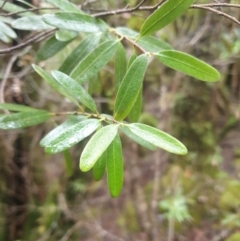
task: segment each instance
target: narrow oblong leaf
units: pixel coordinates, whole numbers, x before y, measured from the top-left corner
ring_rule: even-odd
[[[72,71],[82,59],[84,59],[92,50],[96,48],[100,41],[101,35],[99,34],[93,34],[88,36],[71,52],[71,53],[63,63],[59,69],[62,72],[69,75]]]
[[[64,42],[69,41],[73,39],[78,36],[78,32],[72,31],[61,29],[57,31],[56,30],[55,37],[58,41]]]
[[[71,115],[73,116],[68,116],[68,119],[63,123],[55,128],[50,132],[40,141],[40,145],[43,147],[47,146],[52,142],[59,136],[63,134],[65,131],[66,128],[67,130],[70,126],[74,126],[76,124],[80,123],[82,121],[88,119],[84,116],[76,115]]]
[[[89,141],[85,147],[80,158],[80,170],[84,172],[86,172],[90,170],[91,169],[102,154],[107,148],[116,136],[118,129],[118,125],[110,125],[103,127],[94,134]]]
[[[23,128],[36,125],[44,122],[50,118],[51,114],[46,111],[41,111],[43,110],[39,111],[35,111],[23,112],[6,115],[0,116],[0,129],[4,129],[7,130],[12,129],[16,129]]]
[[[99,180],[103,177],[106,167],[107,154],[107,150],[102,153],[102,154],[96,162],[93,167],[93,174],[94,180],[98,181]]]
[[[120,127],[120,130],[128,137],[135,142],[144,147],[148,149],[153,151],[157,149],[157,147],[150,142],[149,142],[144,139],[143,139],[139,136],[133,133],[127,126],[122,126],[124,127]]]
[[[60,9],[64,11],[75,12],[79,13],[83,13],[75,4],[71,3],[67,0],[45,0],[48,2],[52,4]]]
[[[7,43],[10,42],[11,39],[13,39],[17,38],[17,35],[16,34],[8,25],[3,22],[2,23],[0,18],[0,38],[2,41]]]
[[[33,111],[37,111],[39,110],[31,107],[16,104],[8,103],[0,103],[0,109],[11,110],[9,111],[25,112]]]
[[[49,29],[52,28],[52,27],[42,21],[42,16],[24,16],[26,17],[19,18],[15,20],[11,23],[12,27],[17,29],[24,30],[32,30],[32,31]]]
[[[164,50],[169,50],[173,48],[169,45],[169,44],[154,37],[150,36],[144,36],[137,40],[137,44],[138,44],[145,50],[152,53],[158,52]]]
[[[33,64],[32,66],[34,69],[47,83],[61,94],[68,98],[71,102],[78,106],[79,106],[78,101],[72,96],[66,90],[63,85],[56,80],[49,74],[44,70],[38,66]]]
[[[137,56],[134,52],[130,57],[128,61],[127,69],[129,69],[132,63],[136,60]]]
[[[70,76],[81,84],[87,81],[92,77],[96,75],[109,61],[117,50],[118,44],[119,41],[114,41],[110,40],[105,42],[100,45],[85,57],[75,68],[72,72]]]
[[[44,145],[45,149],[45,152],[53,154],[54,153],[62,152],[63,151],[70,148],[71,147],[87,137],[93,133],[96,129],[100,127],[100,123],[99,120],[93,119],[88,119],[72,125],[70,125],[63,130],[63,126],[59,127],[57,127],[60,131],[59,135],[55,135],[56,132],[53,133],[55,138],[46,145]],[[46,135],[46,139],[51,138],[51,131],[48,135],[48,138]],[[43,142],[39,143],[42,145]]]
[[[146,55],[140,55],[131,65],[128,70],[121,84],[118,92],[117,95],[114,108],[114,118],[117,120],[123,120],[128,114],[132,108],[138,96],[139,91],[142,86],[142,84],[147,66],[148,62],[148,59]]]
[[[149,35],[161,29],[173,21],[189,8],[191,5],[195,0],[168,0],[161,6],[152,14],[151,14],[143,24],[140,31],[140,36]]]
[[[131,110],[128,115],[128,117],[131,123],[132,122],[138,122],[139,119],[142,111],[142,87],[141,87],[138,94],[137,98]]]
[[[214,68],[206,63],[192,56],[178,51],[170,50],[165,50],[167,51],[162,51],[154,55],[164,64],[164,65],[188,75],[200,80],[205,81],[212,82],[217,81],[220,79],[220,75],[218,71]]]
[[[132,132],[136,135],[145,140],[151,143],[157,147],[161,148],[171,153],[182,155],[188,154],[187,153],[187,148],[179,141],[175,138],[168,134],[153,127],[143,124],[138,123],[134,123],[132,124],[126,125],[130,130]]]
[[[124,76],[126,73],[127,67],[126,52],[124,48],[120,42],[118,45],[117,51],[115,56],[114,73],[115,71],[114,75],[115,91],[117,92]]]
[[[112,197],[118,197],[122,189],[123,181],[123,169],[122,150],[121,141],[119,135],[116,135],[116,136],[112,142],[109,146],[106,151],[107,153],[107,172],[108,188]]]
[[[73,172],[73,168],[71,156],[69,150],[67,150],[63,151],[63,152],[65,163],[66,170],[67,172],[67,176],[70,177],[72,176]]]
[[[57,40],[55,36],[53,36],[45,42],[40,48],[37,53],[36,57],[37,61],[41,61],[46,60],[52,57],[68,45],[71,41],[62,42],[62,41]]]
[[[59,71],[52,71],[51,73],[52,75],[70,95],[74,97],[80,101],[87,107],[94,112],[97,112],[97,108],[95,102],[85,89],[80,85],[76,81],[65,74]]]
[[[44,22],[52,26],[62,29],[70,30],[80,32],[88,33],[105,32],[108,30],[108,26],[101,20],[91,16],[90,15],[82,14],[74,12],[58,12],[54,14],[44,14],[42,18]]]

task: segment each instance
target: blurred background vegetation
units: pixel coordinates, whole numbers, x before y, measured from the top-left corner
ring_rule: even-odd
[[[0,241],[22,240],[31,241],[119,241],[240,241],[240,87],[240,26],[218,15],[202,10],[190,9],[182,17],[159,32],[156,36],[171,44],[174,48],[196,56],[217,68],[221,74],[221,81],[211,84],[195,80],[165,67],[157,61],[152,60],[146,73],[144,85],[144,107],[140,122],[149,124],[172,134],[187,146],[189,153],[185,156],[176,156],[161,150],[152,152],[140,147],[123,137],[123,145],[125,172],[124,189],[117,199],[111,199],[107,189],[106,178],[98,182],[93,181],[92,173],[81,173],[78,167],[79,157],[86,141],[70,149],[70,154],[46,155],[38,142],[55,124],[50,121],[38,126],[16,131],[0,131]],[[68,101],[54,91],[35,74],[30,66],[34,61],[41,42],[17,58],[8,79],[4,93],[6,102],[19,103],[50,110],[70,110],[74,108]],[[115,96],[113,83],[114,61],[113,59],[96,78],[91,80],[89,88],[102,112],[111,113]],[[111,26],[126,26],[137,31],[149,13],[145,12],[135,12],[103,18]],[[86,12],[95,14],[96,10],[119,9],[127,5],[132,6],[138,4],[136,0],[124,1],[105,0],[93,1],[75,1],[76,5],[81,3]],[[55,56],[39,64],[48,70],[57,69],[82,37],[79,37]],[[0,57],[0,76],[2,80],[11,54]],[[225,12],[240,20],[240,9],[224,8]],[[15,44],[30,34],[25,31],[17,31],[18,38],[11,44]],[[50,6],[43,1],[32,1],[36,6],[43,7]],[[124,43],[129,57],[134,51],[132,47]],[[71,158],[72,167],[65,166],[65,158]],[[155,5],[157,0],[149,0],[146,5]],[[195,3],[210,3],[210,0],[200,0]],[[238,0],[220,1],[239,4]],[[1,49],[10,46],[0,42]]]

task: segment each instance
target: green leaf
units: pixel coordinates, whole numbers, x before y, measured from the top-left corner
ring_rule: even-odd
[[[131,123],[132,122],[137,122],[139,120],[142,110],[142,87],[141,87],[138,94],[137,98],[130,112],[129,111],[128,117]]]
[[[55,36],[53,36],[45,42],[40,48],[37,53],[36,57],[37,61],[42,61],[48,59],[56,54],[69,44],[71,41],[62,42],[62,41],[57,40]]]
[[[105,32],[108,30],[108,26],[102,21],[101,20],[88,15],[71,12],[58,12],[54,14],[44,14],[42,18],[44,22],[52,26],[62,29],[70,30],[79,32],[90,33]]]
[[[89,141],[85,147],[80,158],[80,169],[84,172],[86,172],[90,170],[94,165],[99,158],[107,148],[116,136],[118,128],[118,125],[109,125],[102,128],[95,133]]]
[[[52,4],[60,9],[64,11],[75,12],[79,13],[83,13],[75,4],[71,3],[67,0],[45,0],[48,2]]]
[[[18,37],[17,36],[15,32],[6,24],[2,22],[1,23],[1,18],[0,21],[0,40],[1,40],[6,43],[8,43],[12,40],[10,39],[14,39]]]
[[[71,156],[69,151],[68,149],[64,151],[63,152],[65,163],[66,170],[67,172],[67,176],[70,177],[73,175],[73,169]]]
[[[159,8],[152,14],[151,14],[143,24],[140,31],[140,36],[149,35],[161,29],[173,21],[177,18],[184,12],[188,9],[195,0],[168,0]]]
[[[109,61],[112,57],[116,51],[118,46],[119,41],[114,41],[110,40],[110,41],[105,42],[100,45],[85,57],[75,68],[71,73],[71,77],[76,80],[81,84],[87,81],[92,77],[96,75]]]
[[[127,69],[129,69],[133,62],[136,60],[137,56],[134,52],[130,57],[128,61]]]
[[[163,64],[169,67],[200,80],[211,82],[212,82],[216,81],[220,79],[220,75],[218,71],[214,68],[202,61],[192,56],[178,51],[170,50],[165,50],[167,51],[162,51],[154,55],[163,63]]]
[[[16,104],[8,103],[0,103],[0,109],[8,110],[13,111],[22,112],[37,111],[39,110],[31,107]]]
[[[145,50],[153,53],[158,52],[164,50],[169,50],[173,48],[168,44],[151,36],[144,36],[139,39],[138,38],[137,44],[138,44]]]
[[[41,68],[33,64],[32,66],[34,69],[47,83],[61,94],[68,98],[71,102],[78,106],[79,106],[78,101],[67,92],[64,86],[63,86],[49,74]]]
[[[28,112],[23,112],[0,116],[0,129],[6,129],[4,130],[14,129],[23,128],[39,124],[44,122],[49,119],[50,115],[51,114],[45,111],[30,111]]]
[[[138,37],[139,33],[129,28],[125,27],[118,27],[114,29],[117,33],[123,36],[129,37],[133,39],[134,39]]]
[[[48,29],[52,28],[52,27],[46,24],[42,21],[42,16],[24,16],[26,17],[22,17],[15,20],[11,23],[12,27],[18,29],[23,30],[36,31]]]
[[[132,108],[138,96],[139,91],[142,86],[142,84],[147,66],[148,62],[148,59],[146,55],[140,55],[131,65],[126,74],[121,84],[118,92],[117,95],[114,108],[114,118],[117,120],[123,120],[128,114]]]
[[[49,144],[43,146],[45,147],[45,152],[53,154],[54,153],[62,152],[63,151],[70,148],[71,147],[87,137],[93,133],[96,129],[100,127],[100,123],[99,120],[95,119],[87,119],[75,124],[69,125],[67,126],[65,121],[65,125],[61,125],[57,127],[59,131],[57,135],[55,129],[46,136],[40,143],[42,145],[47,142]],[[53,135],[55,139],[54,138],[50,136]],[[49,137],[51,140],[53,141],[49,141]]]
[[[65,29],[61,29],[57,31],[56,30],[55,37],[58,41],[64,42],[69,41],[73,39],[78,36],[78,32],[66,30]]]
[[[115,67],[114,81],[115,85],[115,88],[116,94],[118,90],[123,78],[126,73],[127,67],[126,52],[124,48],[120,42],[118,45],[118,48],[115,57],[115,63],[114,67]]]
[[[41,140],[40,145],[44,147],[50,145],[56,138],[64,133],[66,129],[79,123],[82,121],[88,119],[84,116],[74,115],[70,116],[68,116],[68,119],[63,123],[55,128],[49,133]]]
[[[122,126],[124,127],[120,127],[120,130],[127,136],[132,140],[142,146],[148,149],[153,151],[157,149],[157,147],[150,142],[149,142],[144,139],[143,139],[139,136],[133,133],[127,126]]]
[[[170,135],[164,132],[150,126],[143,124],[138,123],[134,123],[132,124],[126,125],[130,130],[132,132],[136,135],[145,140],[151,143],[157,147],[159,147],[169,152],[181,155],[183,155],[187,154],[187,150],[185,146],[179,141]]]
[[[65,90],[73,97],[74,97],[84,104],[87,107],[94,112],[97,112],[97,108],[95,102],[85,89],[80,85],[76,81],[65,74],[61,72],[57,71],[52,71],[51,73],[52,75]]]
[[[59,69],[62,72],[69,75],[73,69],[77,66],[77,64],[89,54],[92,50],[96,48],[99,43],[101,36],[100,34],[94,34],[87,36],[71,53],[63,63]]]
[[[116,136],[112,142],[107,149],[107,174],[108,186],[110,193],[112,197],[117,197],[120,193],[122,189],[123,181],[123,167],[122,152],[121,141],[119,135],[116,135]]]
[[[15,4],[11,3],[7,1],[0,0],[0,6],[2,6],[4,2],[4,4],[3,9],[2,10],[13,13],[18,12],[25,11],[26,9],[19,6]],[[22,16],[36,15],[32,12],[23,12],[25,13],[22,13],[16,14]]]
[[[107,154],[107,150],[102,153],[102,154],[96,162],[93,167],[93,174],[94,180],[98,181],[99,180],[103,177],[105,170],[106,166]]]

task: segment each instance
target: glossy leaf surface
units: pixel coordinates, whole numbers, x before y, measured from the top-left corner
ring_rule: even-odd
[[[53,36],[45,42],[40,48],[37,53],[36,57],[37,61],[42,61],[48,59],[56,54],[60,51],[70,43],[70,41],[63,42],[58,40],[57,40],[55,36]]]
[[[29,30],[36,31],[48,29],[52,28],[52,27],[42,21],[42,16],[24,16],[26,17],[19,18],[14,21],[11,23],[12,27],[17,29],[24,30]]]
[[[124,127],[120,127],[120,130],[128,137],[135,142],[144,147],[148,149],[153,151],[157,149],[157,147],[150,142],[149,142],[144,139],[143,139],[139,136],[133,133],[127,126],[122,126]]]
[[[96,34],[94,35],[90,35],[83,39],[81,43],[76,47],[62,64],[60,68],[58,69],[62,72],[69,75],[72,71],[78,64],[78,63],[86,57],[92,50],[96,48],[99,43],[101,36],[100,34]]]
[[[128,117],[131,123],[132,122],[138,122],[139,119],[142,111],[142,87],[141,87],[137,96],[137,98],[133,106],[128,115]]]
[[[74,116],[69,116],[67,120],[63,123],[55,128],[50,132],[40,141],[40,145],[44,147],[47,146],[57,138],[65,132],[65,129],[75,125],[78,123],[79,123],[84,120],[86,120],[86,117],[84,116],[72,115]]]
[[[67,75],[59,71],[52,71],[51,73],[52,75],[63,88],[73,97],[74,97],[80,101],[87,107],[94,112],[97,112],[97,108],[93,99],[92,98],[84,88],[80,85],[75,80],[71,78]]]
[[[72,96],[69,93],[61,83],[60,83],[56,80],[49,74],[44,70],[38,66],[37,66],[33,64],[34,65],[32,65],[34,69],[47,83],[61,94],[68,98],[70,100],[76,105],[79,106],[78,101]]]
[[[51,14],[46,14],[42,16],[43,21],[52,26],[62,29],[70,30],[80,32],[89,33],[104,32],[108,30],[108,28],[106,24],[102,21],[98,19],[88,15],[76,13],[74,12],[57,12],[59,13]]]
[[[187,150],[185,146],[179,141],[170,135],[164,132],[150,126],[143,124],[138,123],[128,124],[127,126],[134,134],[158,147],[163,149],[171,153],[182,155],[183,155],[187,154]]]
[[[118,41],[112,41],[110,40],[100,45],[85,57],[75,68],[71,73],[71,77],[76,80],[81,84],[87,81],[92,77],[96,75],[109,61],[112,57],[116,51],[118,46]]]
[[[116,135],[116,136],[112,142],[107,149],[107,174],[108,186],[110,193],[112,197],[117,197],[120,193],[122,189],[123,181],[123,169],[122,150],[121,141],[119,135]]]
[[[108,147],[115,137],[117,133],[118,127],[118,125],[109,125],[104,127],[103,127],[94,134],[89,141],[85,147],[80,158],[80,169],[84,172],[86,172],[90,170],[94,165],[99,158]]]
[[[220,79],[220,75],[218,71],[217,70],[206,63],[192,56],[178,51],[170,50],[165,50],[167,51],[162,51],[154,55],[164,64],[164,65],[188,75],[200,80],[211,82],[217,81]]]
[[[132,108],[138,96],[140,89],[141,88],[148,62],[148,59],[146,55],[142,55],[138,57],[137,57],[135,61],[132,63],[127,72],[121,84],[116,98],[114,110],[114,118],[117,120],[123,120],[128,114]]]
[[[173,48],[168,44],[154,37],[150,36],[142,36],[137,42],[142,48],[149,52],[153,53],[158,52],[164,50],[169,50]]]
[[[195,0],[168,0],[161,6],[152,14],[151,14],[143,24],[140,31],[140,36],[149,35],[161,29],[173,21],[189,8],[191,5]]]
[[[48,2],[52,4],[60,9],[65,11],[74,12],[83,13],[75,4],[71,3],[67,0],[45,0]]]
[[[45,137],[45,141],[47,141],[48,141],[48,144],[43,146],[45,147],[45,152],[53,154],[54,153],[62,152],[63,151],[71,147],[76,144],[90,135],[99,127],[100,127],[100,123],[99,120],[93,119],[87,119],[73,125],[66,125],[66,122],[64,123],[65,125],[57,127],[59,131],[58,135],[54,134],[57,132],[52,132],[55,138],[54,140],[51,136],[51,132]],[[49,137],[53,140],[49,142],[48,138]],[[41,146],[43,142],[41,141]]]
[[[114,69],[115,71],[114,75],[115,91],[117,92],[125,74],[126,74],[127,66],[126,53],[125,49],[120,42],[118,45],[117,51],[115,57]]]
[[[93,176],[96,181],[100,180],[103,176],[106,168],[107,152],[107,150],[102,153],[102,154],[96,162],[93,167]]]
[[[6,115],[0,116],[0,129],[4,129],[7,130],[12,129],[16,129],[23,128],[36,125],[44,122],[49,119],[51,115],[48,112],[44,111],[31,111],[27,112],[23,112]]]

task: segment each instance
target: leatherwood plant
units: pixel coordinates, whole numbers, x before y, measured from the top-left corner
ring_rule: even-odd
[[[218,71],[206,63],[188,54],[175,50],[167,43],[151,35],[176,19],[190,7],[194,0],[169,0],[160,5],[146,20],[141,27],[140,33],[124,27],[112,28],[105,22],[95,17],[82,12],[78,7],[66,0],[57,1],[47,0],[61,10],[53,14],[38,15],[30,13],[13,21],[12,25],[15,29],[34,30],[41,30],[45,29],[56,34],[44,43],[37,53],[37,61],[43,61],[54,55],[76,38],[80,32],[83,37],[78,45],[63,62],[58,70],[53,70],[49,73],[39,66],[32,64],[33,69],[53,88],[76,105],[76,111],[70,112],[61,112],[53,113],[43,110],[7,103],[0,104],[0,108],[10,112],[0,116],[0,128],[5,130],[29,127],[46,121],[60,115],[68,116],[67,120],[55,128],[42,139],[40,143],[47,153],[53,154],[61,152],[66,152],[69,148],[92,135],[85,147],[80,157],[79,166],[81,171],[86,172],[93,169],[93,175],[96,180],[101,179],[106,169],[109,190],[112,197],[117,197],[122,189],[123,179],[123,162],[121,140],[119,134],[121,132],[140,145],[151,150],[161,148],[171,153],[182,155],[187,154],[187,148],[179,141],[167,133],[147,125],[138,122],[142,107],[142,93],[144,77],[150,58],[155,58],[168,67],[203,81],[213,82],[221,79]],[[112,115],[107,115],[103,113],[99,113],[94,100],[85,87],[87,82],[103,69],[103,68],[114,56],[115,66],[114,76],[116,96]],[[134,53],[127,62],[126,50],[122,44],[123,40],[129,42],[142,53],[138,55]]]

